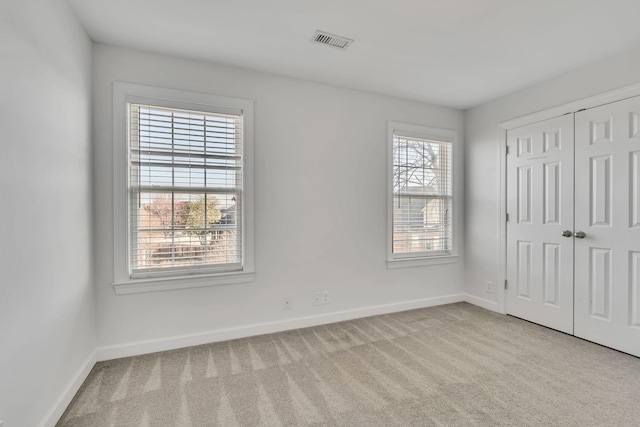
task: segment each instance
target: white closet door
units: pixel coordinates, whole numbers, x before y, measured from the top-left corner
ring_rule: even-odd
[[[507,224],[507,278],[508,284],[506,299],[508,313],[521,318],[568,333],[573,333],[573,227],[574,131],[573,114],[563,116],[507,131],[507,142],[509,153],[507,157],[507,210],[509,217]]]
[[[640,357],[640,98],[632,98],[576,113],[576,152],[575,157],[576,177],[576,200],[575,231],[585,233],[575,238],[575,335]]]

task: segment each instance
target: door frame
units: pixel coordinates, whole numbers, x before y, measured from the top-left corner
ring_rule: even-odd
[[[506,223],[507,197],[506,188],[507,168],[506,157],[507,135],[508,130],[542,121],[567,114],[574,113],[580,110],[587,109],[619,101],[640,95],[640,83],[637,83],[592,96],[534,113],[499,123],[498,127],[497,152],[499,174],[498,179],[498,207],[497,211],[498,239],[498,270],[496,275],[498,307],[498,312],[502,314],[507,313],[505,288],[507,264],[507,255],[506,251],[507,243]]]

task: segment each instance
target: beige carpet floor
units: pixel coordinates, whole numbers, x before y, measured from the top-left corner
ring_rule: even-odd
[[[333,324],[98,363],[57,425],[62,426],[426,426],[432,425],[455,426],[477,425],[490,426],[640,426],[640,359],[517,319],[501,315],[464,303],[378,316]]]

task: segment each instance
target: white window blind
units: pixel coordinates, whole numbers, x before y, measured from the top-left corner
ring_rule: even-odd
[[[452,253],[452,205],[451,142],[424,139],[393,131],[393,196],[392,219],[392,253],[414,255],[420,253],[426,255],[447,255]]]
[[[130,206],[130,264],[132,277],[144,277],[158,273],[165,274],[170,271],[201,270],[236,270],[242,268],[243,169],[243,118],[241,114],[221,114],[128,103],[128,117]]]

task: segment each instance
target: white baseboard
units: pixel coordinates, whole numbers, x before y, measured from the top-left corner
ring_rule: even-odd
[[[50,409],[42,420],[38,425],[40,427],[54,427],[62,416],[77,392],[88,376],[91,370],[96,365],[96,353],[94,350],[85,361],[69,383],[65,388],[57,400]]]
[[[477,306],[487,309],[492,311],[499,312],[498,306],[497,302],[478,297],[470,294],[464,294],[464,301]]]
[[[376,315],[465,301],[467,295],[461,293],[436,297],[368,307],[310,316],[216,330],[187,335],[108,346],[98,347],[96,352],[97,360],[102,361],[192,346],[277,332],[349,320]]]
[[[89,374],[96,362],[117,358],[126,357],[185,347],[252,336],[332,323],[376,315],[385,314],[464,301],[497,312],[499,303],[468,294],[460,293],[443,296],[368,307],[284,320],[216,330],[200,333],[160,339],[143,341],[120,345],[100,347],[87,358],[63,392],[39,424],[39,427],[54,427]]]

